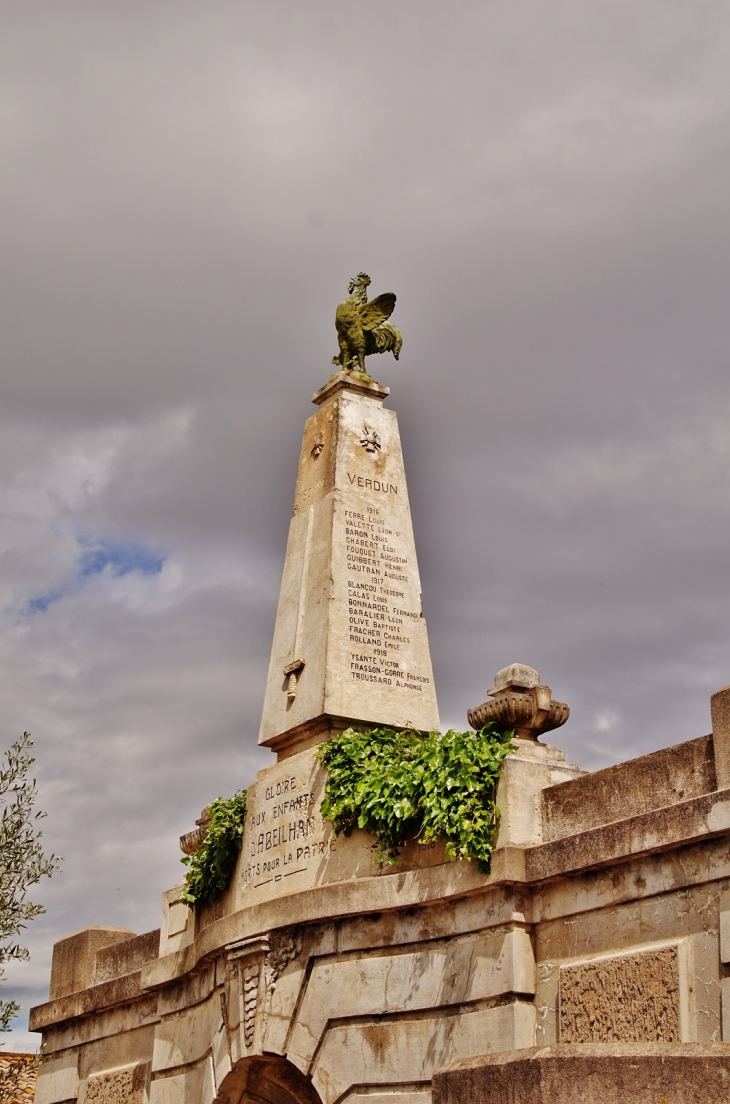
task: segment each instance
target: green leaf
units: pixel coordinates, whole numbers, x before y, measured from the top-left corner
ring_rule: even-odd
[[[210,806],[210,818],[202,845],[190,856],[185,856],[181,861],[188,866],[185,886],[178,899],[192,908],[197,904],[211,904],[219,900],[227,888],[242,845],[247,795],[246,791],[239,791],[230,799],[217,798]]]

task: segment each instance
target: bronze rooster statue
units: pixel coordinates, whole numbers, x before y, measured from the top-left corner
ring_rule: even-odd
[[[348,283],[348,298],[339,305],[336,312],[336,325],[340,354],[333,358],[332,363],[340,366],[345,371],[351,372],[356,363],[363,374],[367,375],[364,359],[367,355],[392,351],[397,361],[402,347],[402,337],[398,329],[388,320],[395,307],[396,297],[392,292],[384,293],[367,302],[367,289],[371,282],[370,277],[365,272],[361,272]]]

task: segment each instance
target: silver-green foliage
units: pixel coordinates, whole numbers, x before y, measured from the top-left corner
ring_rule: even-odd
[[[404,842],[417,837],[423,844],[444,840],[449,857],[475,860],[481,872],[488,873],[500,814],[494,799],[503,758],[514,749],[512,732],[499,732],[491,723],[478,732],[433,732],[424,736],[412,730],[399,731],[384,726],[366,732],[350,728],[332,737],[316,751],[328,771],[322,814],[333,823],[336,833],[348,835],[356,827],[375,837],[374,856],[379,865],[396,862]]]
[[[192,908],[197,904],[211,904],[219,900],[227,887],[242,845],[246,806],[246,790],[237,792],[231,799],[217,798],[209,807],[210,818],[202,845],[193,855],[184,857],[181,861],[188,867],[185,886],[178,899]]]
[[[28,891],[44,877],[50,877],[60,869],[60,861],[55,855],[45,856],[41,842],[42,833],[37,824],[46,814],[35,808],[37,793],[35,780],[27,776],[34,759],[28,752],[33,743],[28,732],[6,752],[0,768],[0,933],[0,983],[4,978],[3,964],[11,960],[28,960],[30,951],[15,940],[28,921],[45,912],[45,908],[28,900]],[[10,1023],[20,1009],[15,1001],[0,1002],[0,1031],[8,1031]]]

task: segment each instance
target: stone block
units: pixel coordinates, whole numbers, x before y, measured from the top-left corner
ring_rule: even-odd
[[[131,939],[119,942],[98,950],[96,954],[94,978],[94,984],[100,984],[139,970],[148,962],[159,956],[160,928]]]
[[[454,940],[448,944],[415,952],[389,955],[381,954],[315,964],[289,1042],[288,1057],[304,1072],[308,1072],[314,1054],[330,1021],[345,1018],[353,1013],[353,993],[357,992],[358,1015],[395,1015],[438,1006],[454,1006],[516,993],[532,994],[535,987],[534,959],[530,939],[525,931],[518,929],[489,936]]]
[[[383,1086],[373,1086],[373,1092],[367,1091],[367,1087],[363,1089],[358,1089],[344,1098],[342,1104],[431,1104],[431,1095],[430,1086],[425,1086],[409,1090],[397,1088],[392,1091],[383,1091]]]
[[[488,1048],[497,1051],[534,1046],[534,1006],[526,1002],[515,1001],[510,1003],[472,1011],[466,1010],[447,1016],[438,1013],[416,1018],[388,1017],[381,1022],[371,1019],[333,1024],[327,1032],[315,1059],[311,1076],[323,1104],[336,1104],[350,1088],[364,1084],[388,1086],[429,1080],[436,1069],[459,1058],[483,1054]]]
[[[545,789],[575,778],[583,774],[579,768],[566,762],[564,753],[552,746],[540,744],[534,741],[517,739],[515,743],[518,749],[504,760],[498,786],[496,799],[501,815],[496,845],[498,849],[509,845],[526,846],[540,843],[542,839],[542,823],[540,801],[541,792]]]
[[[78,1062],[78,1050],[68,1051],[57,1058],[43,1058],[38,1075],[34,1100],[34,1104],[59,1104],[63,1102],[76,1099],[79,1085]]]
[[[714,755],[718,789],[730,788],[730,684],[711,695],[711,714]]]
[[[717,788],[712,737],[706,736],[621,763],[545,789],[541,793],[543,840],[547,842],[695,798],[712,792]]]
[[[720,898],[719,921],[720,949],[720,960],[724,963],[730,963],[730,888],[726,888],[722,893]]]
[[[50,1000],[54,1000],[85,989],[94,983],[96,955],[98,951],[113,944],[134,938],[135,934],[131,929],[117,927],[91,926],[61,939],[54,945],[51,970],[50,993]]]
[[[678,1104],[726,1104],[730,1096],[730,1047],[725,1044],[623,1043],[594,1044],[567,1044],[485,1056],[456,1062],[435,1073],[432,1091],[433,1104],[559,1104]]]
[[[147,1093],[148,1067],[146,1063],[139,1063],[131,1066],[106,1071],[89,1077],[80,1096],[80,1104],[145,1104]]]
[[[211,1059],[209,1055],[198,1064],[171,1075],[152,1079],[149,1095],[149,1104],[212,1104],[216,1096],[216,1090]]]
[[[209,999],[170,1016],[163,1018],[156,1030],[153,1051],[153,1069],[155,1073],[200,1061],[210,1049],[212,1039],[223,1030],[222,1006],[219,992],[214,992]]]
[[[162,914],[159,945],[159,953],[160,957],[180,950],[191,943],[195,936],[195,912],[179,901],[179,895],[185,883],[181,883],[162,894]]]

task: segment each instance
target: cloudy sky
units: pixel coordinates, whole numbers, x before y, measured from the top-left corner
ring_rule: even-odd
[[[5,746],[25,729],[33,731],[48,846],[65,857],[63,873],[38,892],[48,911],[27,930],[33,961],[13,969],[8,987],[25,1006],[8,1047],[35,1046],[25,1029],[28,1006],[45,999],[53,940],[90,923],[125,925],[140,933],[159,925],[159,893],[180,879],[178,839],[209,799],[247,785],[271,757],[256,739],[303,422],[336,350],[333,313],[354,271],[369,271],[375,292],[394,289],[405,350],[372,365],[399,412],[442,721],[463,728],[466,708],[483,701],[495,670],[515,660],[532,664],[573,712],[557,741],[581,767],[595,768],[709,732],[709,694],[730,681],[729,369],[730,9],[718,0],[459,0],[207,0],[2,0],[0,55],[1,351],[0,404],[0,716]]]

